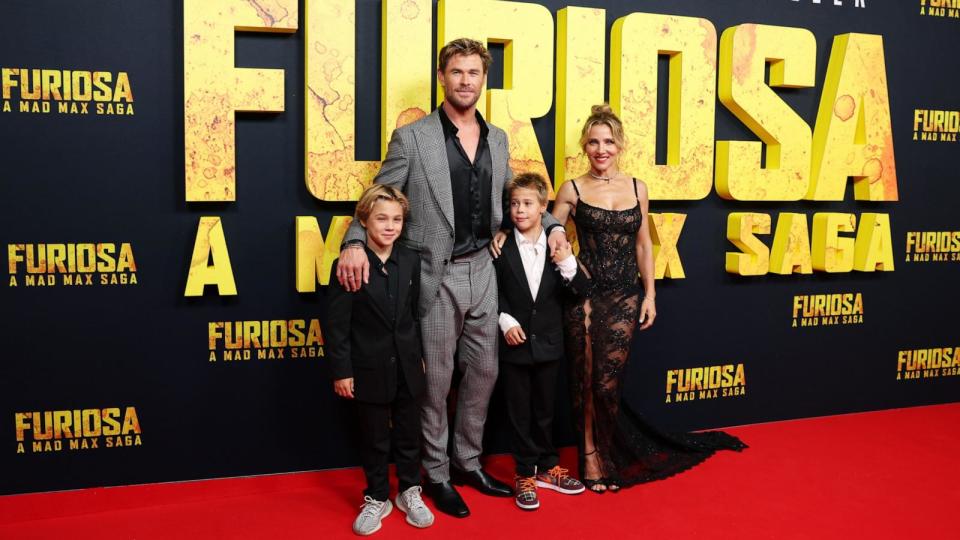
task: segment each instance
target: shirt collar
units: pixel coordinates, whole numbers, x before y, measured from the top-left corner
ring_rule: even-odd
[[[514,234],[518,247],[522,248],[526,246],[533,247],[544,250],[546,249],[546,237],[545,230],[541,229],[540,234],[535,242],[530,242],[525,235],[514,229]]]
[[[398,252],[399,250],[395,244],[391,252],[391,253],[386,262],[382,262],[378,256],[368,246],[363,245],[371,265],[382,272],[383,267],[391,263],[395,265],[398,264]]]
[[[442,103],[438,108],[438,113],[443,129],[445,138],[449,138],[452,136],[456,136],[459,130],[449,118],[443,108]],[[489,127],[480,113],[479,110],[475,110],[476,119],[480,128],[481,140],[486,139],[489,132]]]

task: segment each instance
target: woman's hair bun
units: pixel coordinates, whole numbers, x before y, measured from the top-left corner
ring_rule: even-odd
[[[595,105],[591,107],[591,115],[608,114],[613,114],[613,110],[608,103],[602,103],[604,104]]]
[[[620,120],[608,103],[603,103],[591,106],[591,114],[587,119],[581,132],[580,145],[581,149],[585,148],[587,142],[587,138],[591,128],[598,125],[605,125],[609,127],[612,135],[616,144],[621,150],[625,148],[626,140],[622,124]]]

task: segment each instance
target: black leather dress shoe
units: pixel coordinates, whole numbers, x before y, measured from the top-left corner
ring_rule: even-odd
[[[466,472],[451,466],[451,480],[456,485],[468,485],[487,495],[501,497],[513,497],[513,492],[509,486],[486,473],[482,469]]]
[[[432,499],[437,510],[449,515],[460,518],[466,517],[470,515],[470,511],[461,497],[454,487],[450,482],[441,482],[437,483],[429,482],[424,483],[424,493]]]

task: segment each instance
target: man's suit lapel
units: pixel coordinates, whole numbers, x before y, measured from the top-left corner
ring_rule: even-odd
[[[505,240],[501,256],[505,257],[510,268],[522,286],[523,293],[532,303],[534,299],[530,293],[530,289],[517,244],[516,239],[513,235],[519,234],[519,232],[515,231]]]
[[[449,164],[447,158],[444,133],[437,111],[435,110],[419,124],[415,134],[420,155],[429,187],[451,229],[454,229],[454,213],[452,189]]]
[[[503,145],[501,145],[494,129],[489,129],[487,136],[487,141],[491,159],[492,166],[491,193],[491,228],[494,235],[501,226],[500,221],[508,218],[502,214],[503,208],[503,193],[507,167],[507,153]],[[500,215],[500,219],[494,219]]]

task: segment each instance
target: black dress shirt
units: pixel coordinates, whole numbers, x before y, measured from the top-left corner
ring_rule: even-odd
[[[486,247],[491,239],[491,212],[492,163],[487,140],[489,128],[477,110],[476,118],[480,128],[480,136],[473,163],[468,157],[457,134],[459,130],[447,116],[441,104],[439,108],[439,115],[443,128],[453,194],[455,240],[452,255],[456,257],[471,253]]]
[[[387,300],[381,305],[388,320],[391,324],[395,324],[398,306],[399,276],[399,269],[397,257],[397,248],[393,250],[385,263],[368,247],[364,247],[370,263],[370,281],[364,286],[369,287],[371,295],[375,298]]]

